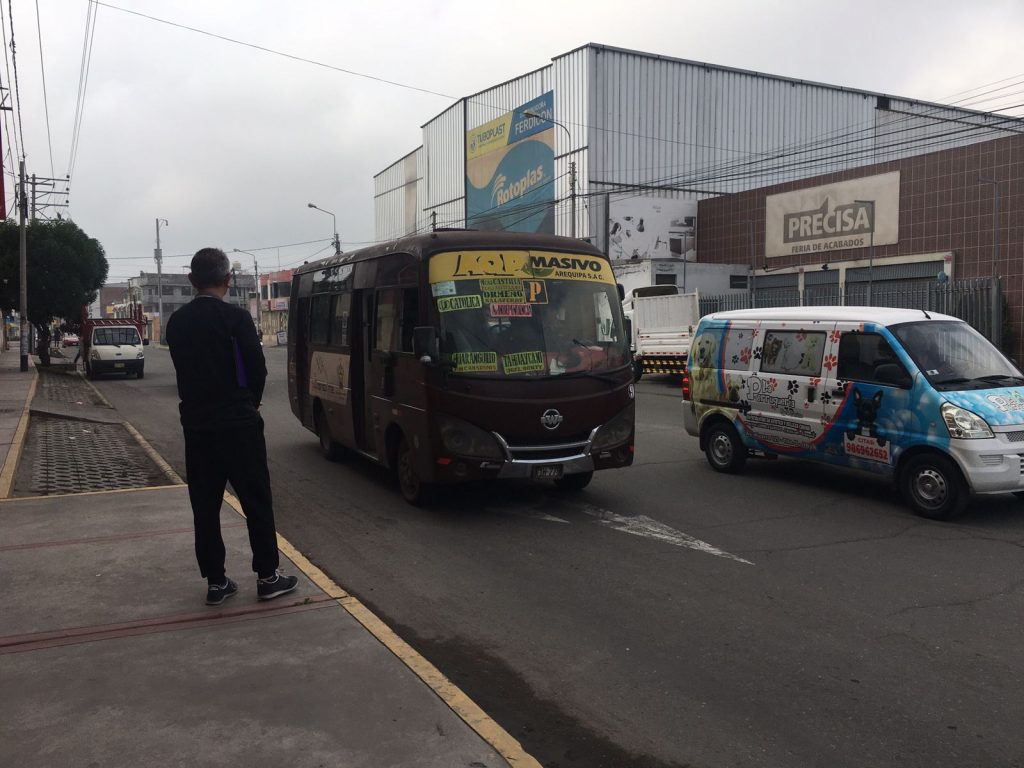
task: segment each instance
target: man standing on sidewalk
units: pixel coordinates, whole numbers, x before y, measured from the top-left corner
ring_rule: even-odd
[[[252,569],[257,575],[257,595],[262,601],[293,591],[298,578],[280,573],[263,420],[258,412],[267,376],[265,360],[250,313],[223,301],[231,281],[231,265],[223,250],[204,247],[193,256],[189,278],[198,295],[172,315],[166,326],[166,339],[175,368],[185,442],[187,483],[194,517],[196,553],[201,573],[208,580],[207,605],[218,605],[237,592],[237,584],[225,575],[225,550],[220,527],[220,512],[226,481],[230,481],[245,513],[252,555]]]

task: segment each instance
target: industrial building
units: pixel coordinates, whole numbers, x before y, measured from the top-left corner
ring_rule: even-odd
[[[684,282],[685,262],[706,261],[697,251],[698,201],[834,173],[1017,134],[1024,128],[1024,121],[990,113],[594,44],[589,44],[553,58],[549,65],[461,99],[422,126],[422,144],[375,176],[375,239],[387,240],[441,226],[552,232],[588,239],[609,254],[625,282]],[[725,270],[708,268],[716,287],[729,280]],[[731,291],[745,293],[746,281],[733,280]],[[749,264],[749,251],[736,263]]]

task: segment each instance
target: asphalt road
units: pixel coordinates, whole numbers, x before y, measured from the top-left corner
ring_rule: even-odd
[[[300,427],[288,409],[284,348],[267,348],[270,379],[263,407],[279,531],[345,588],[356,594],[484,708],[546,766],[593,768],[772,766],[1024,766],[1024,639],[1024,505],[1010,496],[982,498],[956,523],[935,523],[912,516],[887,481],[795,461],[751,462],[740,477],[715,474],[682,428],[678,389],[664,381],[644,380],[638,386],[637,463],[631,468],[598,474],[586,491],[569,495],[529,483],[458,488],[427,511],[406,506],[384,471],[360,459],[332,465],[319,456],[316,437]],[[185,467],[172,368],[166,351],[149,348],[145,380],[100,380],[99,388],[180,473]]]

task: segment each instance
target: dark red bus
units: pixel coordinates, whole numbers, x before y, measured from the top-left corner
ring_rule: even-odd
[[[619,291],[607,258],[588,243],[561,237],[494,232],[439,231],[347,253],[300,267],[294,276],[288,334],[289,393],[293,412],[305,426],[318,435],[323,453],[333,459],[342,449],[357,452],[394,470],[403,496],[411,503],[422,502],[434,485],[484,479],[523,478],[552,481],[563,488],[582,489],[596,470],[627,466],[633,462],[634,408],[633,369]]]

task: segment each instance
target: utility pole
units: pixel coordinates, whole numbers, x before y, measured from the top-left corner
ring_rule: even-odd
[[[35,221],[37,217],[37,211],[36,180],[36,175],[32,173],[31,180],[31,205],[30,220]]]
[[[570,188],[570,193],[571,223],[570,230],[572,239],[576,237],[576,165],[575,161],[570,161],[569,166],[570,180],[569,178]]]
[[[256,255],[253,255],[254,271],[256,298],[256,323],[261,339],[262,337],[261,307],[262,299],[262,295],[260,283],[260,277]]]
[[[162,221],[165,226],[169,226],[168,220],[156,218],[156,247],[154,253],[157,266],[158,282],[157,288],[158,298],[158,308],[159,330],[158,343],[162,343],[163,339],[164,321],[162,309],[162,251],[160,245],[160,225]]]
[[[28,372],[28,354],[29,340],[27,290],[27,237],[26,230],[27,200],[25,192],[25,162],[21,159],[20,164],[19,199],[20,242],[19,260],[20,276],[20,372]]]

